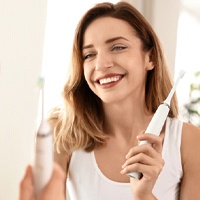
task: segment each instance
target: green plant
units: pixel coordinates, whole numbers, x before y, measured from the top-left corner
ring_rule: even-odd
[[[190,85],[190,91],[189,96],[190,94],[190,99],[189,103],[185,104],[184,107],[185,107],[187,111],[187,115],[188,121],[189,122],[196,125],[200,127],[200,71],[199,71],[195,73],[195,80]]]

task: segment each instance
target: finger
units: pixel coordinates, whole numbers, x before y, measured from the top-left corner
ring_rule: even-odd
[[[162,170],[162,169],[164,165],[161,164],[152,166],[153,165],[145,165],[141,163],[134,163],[134,164],[126,166],[123,170],[122,169],[123,174],[127,174],[132,172],[135,171],[141,172],[143,174],[142,179],[150,180],[154,179],[158,179],[157,178]]]
[[[65,190],[66,176],[62,169],[61,168],[58,164],[55,164],[54,167],[54,171],[53,173],[50,181],[41,194],[39,198],[39,200],[46,200],[65,199]]]
[[[143,144],[145,145],[136,146],[130,149],[127,155],[126,154],[126,159],[130,159],[129,158],[141,153],[147,154],[149,156],[153,158],[159,159],[161,156],[161,154],[156,151],[152,146],[148,144]]]
[[[130,172],[133,172],[135,169],[135,168],[134,164],[139,163],[146,166],[154,166],[160,168],[158,169],[162,169],[164,165],[164,160],[160,157],[156,159],[149,156],[143,153],[141,153],[136,155],[132,157],[131,157],[128,159],[126,161],[122,166],[122,170],[121,172],[122,174],[126,174]],[[139,171],[138,170],[138,169],[135,170]]]
[[[151,166],[158,164],[159,162],[159,160],[157,159],[155,159],[149,156],[144,153],[140,153],[136,155],[132,157],[131,157],[125,161],[125,162],[122,166],[123,170],[126,166],[131,165],[135,163],[139,163],[147,165],[153,165]]]
[[[161,153],[162,151],[162,147],[163,139],[160,137],[153,134],[147,133],[149,134],[141,134],[137,136],[137,139],[140,141],[146,141],[151,144],[152,144],[152,146],[157,152]]]
[[[25,174],[23,178],[20,183],[19,199],[20,200],[33,200],[33,178],[32,169],[30,165],[28,166],[27,166]]]

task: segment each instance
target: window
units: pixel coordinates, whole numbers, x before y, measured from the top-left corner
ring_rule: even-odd
[[[78,22],[82,15],[88,8],[97,3],[103,1],[97,0],[93,0],[81,1],[79,0],[71,1],[69,7],[69,2],[65,0],[61,1],[55,1],[49,0],[47,10],[47,20],[45,36],[44,48],[42,70],[42,74],[45,78],[45,113],[50,109],[55,106],[59,104],[61,100],[60,95],[65,81],[65,77],[67,72],[67,68],[69,63],[69,59],[71,55],[72,39],[73,41],[74,30]],[[117,0],[113,0],[109,2],[117,2]]]
[[[187,72],[186,73],[183,80],[180,85],[181,86],[177,88],[177,94],[180,106],[180,111],[182,112],[183,116],[186,114],[186,110],[184,110],[184,104],[188,102],[189,100],[190,83],[192,83],[193,82],[195,77],[194,73],[200,70],[199,50],[200,44],[200,1],[196,0],[180,0],[181,2],[181,8],[178,25],[177,42],[176,62],[175,69],[175,77],[177,77],[180,70],[183,69]]]

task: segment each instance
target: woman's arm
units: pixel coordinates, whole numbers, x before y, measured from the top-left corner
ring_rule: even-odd
[[[54,151],[54,162],[56,162],[62,169],[65,173],[66,179],[68,175],[68,169],[70,161],[71,155],[70,155],[65,152],[59,153],[56,151]]]
[[[72,155],[70,155],[65,152],[59,153],[56,151],[54,153],[54,160],[61,168],[65,174],[65,180],[64,184],[65,190],[65,196],[67,191],[66,188],[66,180],[68,176],[68,170],[70,162],[71,156]],[[67,200],[67,197],[64,198]]]
[[[180,190],[180,200],[186,200],[190,199],[195,200],[199,200],[200,198],[200,146],[200,128],[194,126],[190,124],[184,123],[183,128],[182,136],[181,151],[182,160],[183,172],[183,177]]]

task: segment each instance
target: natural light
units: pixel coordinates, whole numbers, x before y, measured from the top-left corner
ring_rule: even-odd
[[[69,63],[69,59],[71,55],[72,39],[73,41],[74,30],[78,22],[82,15],[88,8],[97,3],[103,1],[97,0],[89,0],[85,1],[75,0],[71,1],[69,7],[69,2],[65,0],[59,1],[49,0],[47,10],[47,20],[45,36],[44,49],[43,55],[42,74],[45,78],[45,112],[46,112],[53,107],[58,105],[61,101],[60,100],[60,94],[65,81],[67,70]],[[110,0],[110,2],[117,2],[117,0]]]
[[[68,2],[64,0],[62,1],[58,1],[48,0],[47,20],[44,49],[42,73],[45,77],[46,86],[45,89],[45,95],[46,99],[45,104],[45,111],[46,111],[60,103],[60,96],[62,88],[64,84],[70,57],[74,30],[80,18],[85,11],[94,4],[103,1],[97,0],[77,1],[71,1],[70,6]],[[191,10],[194,9],[198,10],[199,3],[192,7],[190,6],[194,4],[194,1],[186,0],[181,0],[181,10],[179,19],[178,30],[176,58],[175,71],[174,77],[177,77],[180,70],[184,69],[186,72],[183,83],[177,89],[178,98],[181,108],[189,99],[189,87],[191,82],[194,78],[194,73],[200,69],[199,53],[200,39],[199,41],[200,29],[200,16]],[[117,0],[113,0],[112,2],[117,2]]]
[[[186,110],[184,110],[184,106],[190,99],[189,95],[190,89],[190,83],[193,83],[195,80],[195,72],[200,71],[199,49],[200,45],[200,38],[199,40],[200,32],[200,3],[199,1],[191,0],[181,0],[181,10],[179,18],[177,38],[176,64],[175,67],[175,77],[177,77],[180,70],[183,69],[187,72],[186,73],[180,87],[177,88],[177,94],[179,102],[179,104],[181,108],[180,110],[183,116],[186,115]]]

